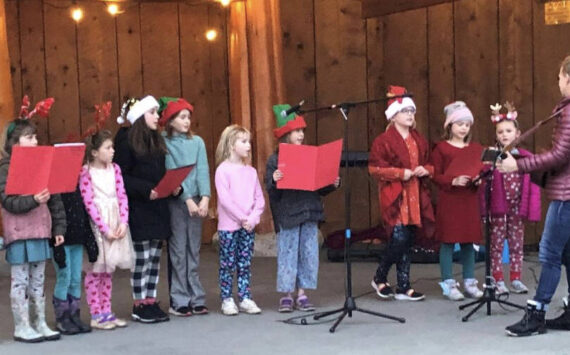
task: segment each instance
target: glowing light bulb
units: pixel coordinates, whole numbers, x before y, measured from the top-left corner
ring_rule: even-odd
[[[222,6],[226,7],[227,6],[231,3],[231,0],[219,0],[219,2],[220,2]]]
[[[83,10],[80,8],[73,8],[71,12],[71,16],[74,21],[78,22],[83,18],[84,14]]]
[[[218,34],[216,30],[215,29],[211,29],[207,31],[205,35],[207,40],[210,41],[214,41],[217,37]]]
[[[118,5],[116,4],[110,4],[107,6],[107,10],[109,13],[110,14],[114,16],[120,13],[120,10]]]

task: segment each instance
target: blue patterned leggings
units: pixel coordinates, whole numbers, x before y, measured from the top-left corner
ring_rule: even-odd
[[[236,231],[218,231],[219,239],[219,282],[222,300],[228,298],[232,297],[233,275],[237,267],[237,284],[239,301],[246,299],[251,299],[250,278],[251,280],[251,260],[253,252],[255,233],[246,231],[242,228]]]
[[[316,289],[317,283],[319,262],[318,231],[318,226],[316,222],[306,222],[294,227],[286,229],[281,228],[278,234],[277,241],[277,292],[289,293],[294,291],[296,286],[302,289]]]

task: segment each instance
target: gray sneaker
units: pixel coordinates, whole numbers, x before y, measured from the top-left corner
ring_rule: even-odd
[[[513,280],[511,284],[511,288],[514,293],[519,294],[524,294],[528,293],[528,288],[519,280]]]

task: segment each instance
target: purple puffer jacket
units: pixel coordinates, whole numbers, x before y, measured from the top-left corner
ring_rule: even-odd
[[[541,217],[541,202],[540,187],[531,182],[529,173],[522,175],[521,188],[521,196],[519,208],[519,215],[529,221],[534,222],[540,221]],[[491,215],[496,217],[506,215],[508,211],[505,189],[504,190],[503,174],[496,170],[493,171],[493,181],[491,189],[490,206],[490,211]],[[481,215],[486,216],[486,205],[484,196],[485,188],[483,183],[479,190],[480,206]],[[521,159],[531,157],[533,154],[523,149],[518,149]]]

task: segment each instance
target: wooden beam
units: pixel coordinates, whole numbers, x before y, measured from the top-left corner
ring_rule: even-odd
[[[444,3],[452,2],[456,0],[362,0],[362,18],[366,18],[377,17],[409,10],[421,8]]]
[[[10,66],[10,60],[8,50],[8,43],[6,25],[6,16],[4,0],[0,0],[0,126],[3,128],[7,122],[11,121],[14,117],[14,105],[12,84]]]

